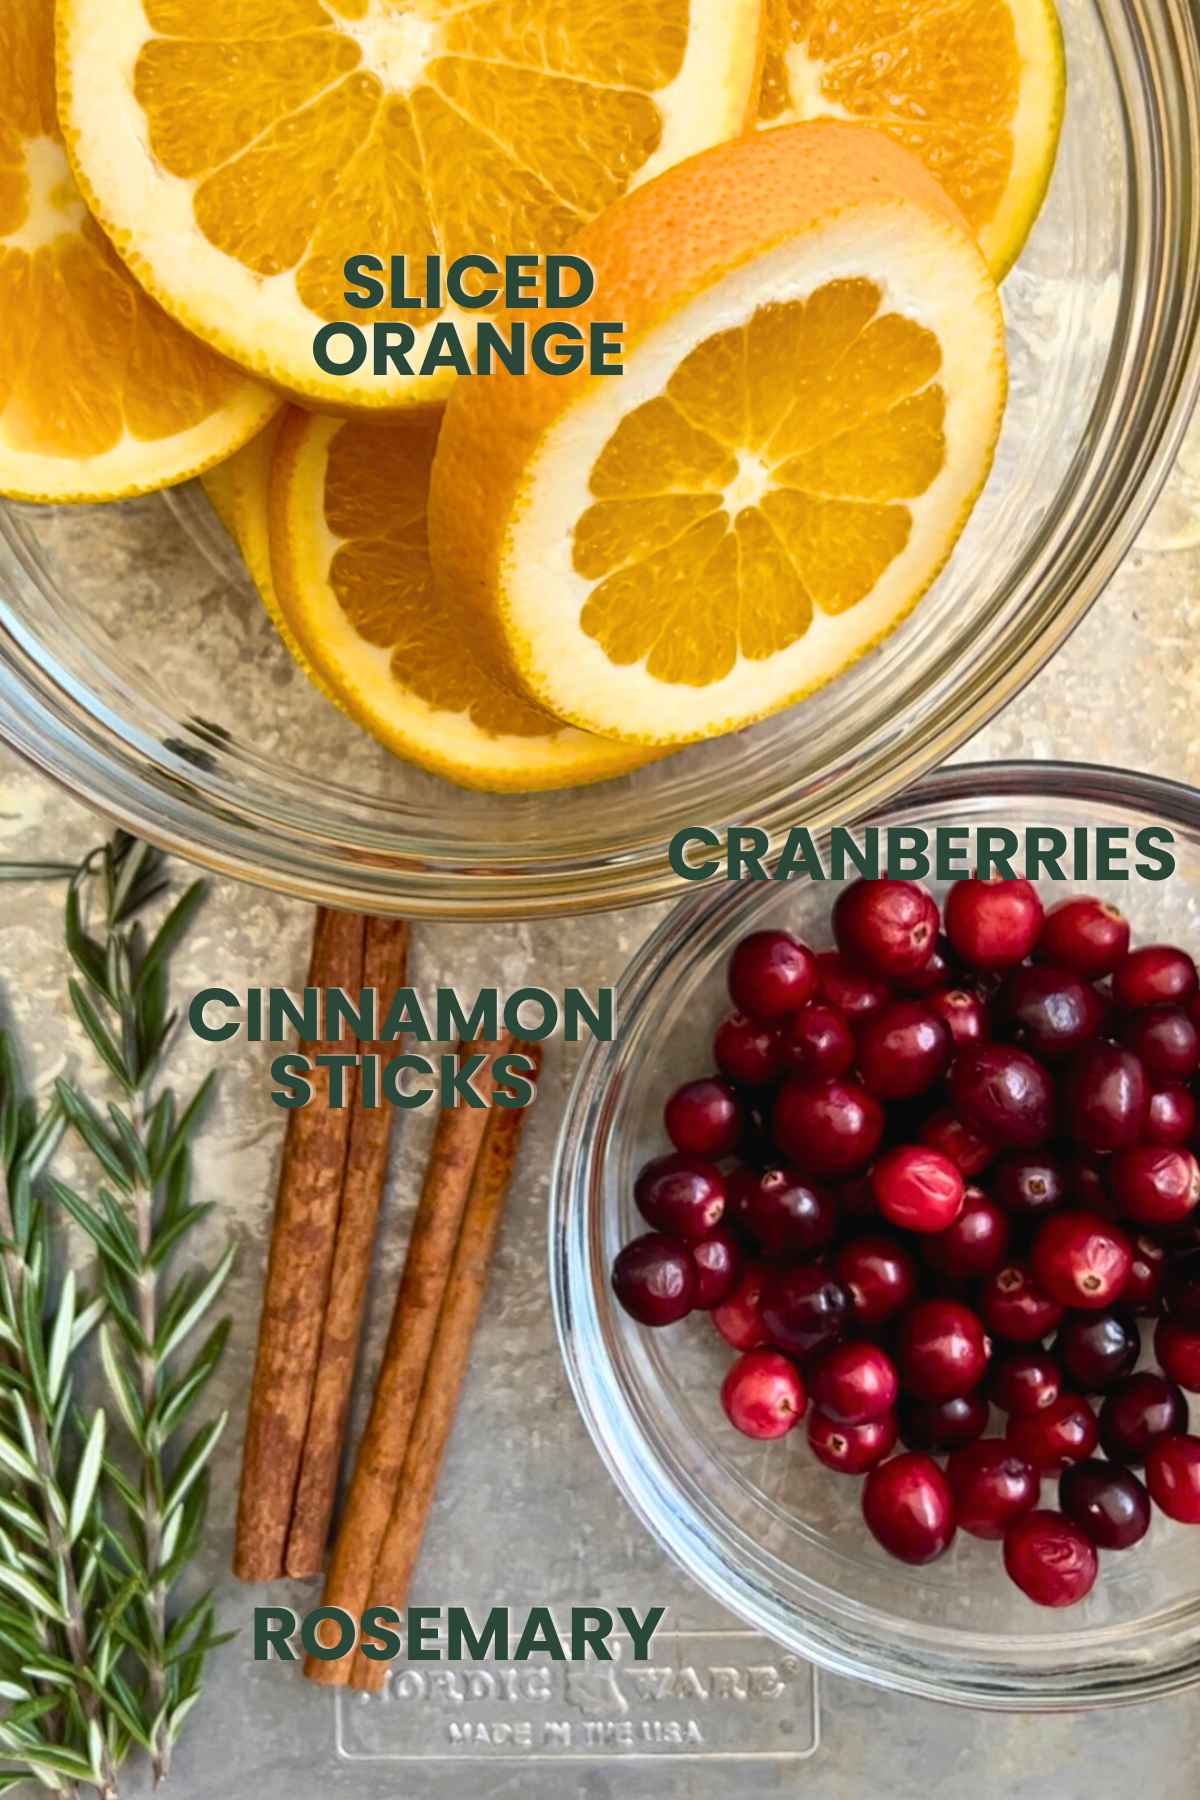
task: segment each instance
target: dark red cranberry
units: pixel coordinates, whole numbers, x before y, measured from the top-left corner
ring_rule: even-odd
[[[1140,1059],[1152,1085],[1169,1085],[1186,1081],[1200,1068],[1200,1033],[1182,1006],[1158,1005],[1131,1014],[1122,1021],[1120,1034],[1122,1042]]]
[[[1112,1550],[1129,1548],[1144,1537],[1150,1523],[1150,1501],[1145,1485],[1129,1470],[1095,1458],[1072,1465],[1062,1473],[1059,1486],[1059,1504],[1064,1515],[1075,1523],[1098,1548]]]
[[[1059,1325],[1065,1309],[1044,1292],[1027,1264],[1010,1262],[986,1280],[980,1292],[979,1303],[981,1315],[988,1331],[1015,1343],[1031,1344],[1042,1339]]]
[[[945,902],[945,929],[955,954],[971,968],[989,971],[1007,970],[1023,962],[1033,949],[1043,921],[1043,908],[1035,888],[1027,880],[983,880],[972,878],[954,883]]]
[[[956,1050],[989,1040],[991,1033],[988,1012],[983,1000],[975,993],[963,988],[949,988],[930,994],[923,1004],[947,1026],[953,1046]]]
[[[730,1081],[750,1088],[765,1086],[774,1080],[780,1072],[781,1062],[779,1038],[775,1028],[736,1011],[727,1017],[718,1028],[714,1036],[713,1054],[717,1069]]]
[[[731,1153],[738,1144],[743,1128],[742,1110],[734,1093],[727,1083],[714,1077],[705,1077],[682,1084],[669,1098],[664,1109],[664,1121],[668,1137],[678,1151],[706,1158],[718,1159]]]
[[[1121,1151],[1113,1158],[1111,1176],[1113,1192],[1122,1215],[1148,1226],[1176,1225],[1186,1219],[1200,1202],[1200,1165],[1189,1150],[1143,1145]]]
[[[781,1067],[789,1072],[814,1081],[844,1076],[852,1068],[856,1052],[855,1037],[845,1017],[840,1011],[820,1001],[815,1001],[787,1016],[778,1027],[778,1050]]]
[[[1200,1393],[1200,1327],[1194,1326],[1181,1319],[1168,1316],[1160,1319],[1156,1327],[1154,1338],[1154,1354],[1159,1366],[1167,1377],[1189,1392]]]
[[[1040,1494],[1040,1479],[1030,1463],[1013,1451],[1012,1446],[1002,1439],[985,1439],[955,1450],[950,1456],[946,1472],[954,1497],[958,1524],[970,1534],[985,1540],[1001,1540],[1009,1523],[1035,1508]]]
[[[852,1172],[866,1165],[879,1147],[885,1119],[878,1101],[858,1084],[840,1079],[811,1083],[792,1078],[781,1086],[771,1117],[771,1128],[775,1141],[787,1157],[810,1174],[830,1176]]]
[[[686,1243],[659,1233],[647,1233],[626,1245],[615,1258],[612,1273],[612,1285],[617,1298],[626,1311],[641,1324],[656,1327],[669,1325],[685,1317],[695,1305],[697,1278],[689,1247]]]
[[[821,1463],[837,1472],[852,1475],[864,1474],[892,1452],[897,1440],[897,1424],[894,1412],[858,1426],[840,1425],[815,1408],[809,1413],[808,1440],[814,1454]]]
[[[1189,955],[1177,947],[1162,945],[1146,945],[1130,953],[1114,972],[1112,984],[1114,1001],[1122,1010],[1131,1012],[1154,1005],[1187,1002],[1198,992],[1197,966]]]
[[[1031,1264],[1035,1278],[1048,1295],[1065,1307],[1088,1310],[1104,1308],[1116,1300],[1128,1278],[1132,1263],[1132,1247],[1125,1233],[1098,1215],[1070,1209],[1052,1215],[1039,1226],[1031,1251]]]
[[[726,1205],[726,1184],[721,1171],[714,1165],[695,1156],[676,1153],[656,1158],[645,1165],[636,1178],[634,1190],[635,1201],[644,1218],[654,1230],[690,1240],[706,1237],[721,1221]]]
[[[1183,1433],[1159,1438],[1151,1446],[1147,1457],[1146,1478],[1150,1494],[1156,1505],[1169,1517],[1181,1523],[1200,1523],[1200,1437]]]
[[[892,996],[887,983],[872,973],[851,963],[837,951],[818,953],[818,998],[844,1014],[855,1028],[888,1003]]]
[[[755,1349],[743,1354],[729,1369],[721,1388],[721,1399],[727,1417],[738,1430],[755,1439],[774,1439],[789,1433],[803,1416],[807,1405],[807,1397],[800,1371],[784,1356],[773,1349]]]
[[[829,1190],[809,1183],[794,1170],[776,1166],[757,1171],[741,1169],[730,1183],[730,1204],[737,1222],[762,1249],[776,1256],[804,1256],[824,1247],[833,1239],[837,1221],[837,1208]]]
[[[950,1158],[968,1181],[983,1173],[994,1160],[996,1152],[994,1147],[971,1133],[948,1108],[938,1111],[925,1121],[919,1135],[922,1143]]]
[[[949,1547],[956,1532],[953,1499],[949,1484],[940,1467],[927,1454],[908,1452],[879,1464],[868,1473],[862,1493],[863,1517],[871,1533],[889,1554],[910,1564],[923,1565],[942,1555]]]
[[[1157,1145],[1179,1147],[1191,1141],[1196,1133],[1197,1109],[1195,1100],[1187,1088],[1172,1086],[1155,1090],[1150,1093],[1144,1136],[1146,1142]]]
[[[1005,1436],[1013,1449],[1042,1473],[1057,1473],[1069,1463],[1090,1457],[1098,1445],[1098,1429],[1096,1416],[1085,1399],[1078,1395],[1065,1392],[1048,1407],[1027,1416],[1009,1415]]]
[[[951,1299],[932,1299],[914,1305],[901,1322],[898,1345],[899,1362],[905,1387],[918,1399],[941,1401],[969,1393],[983,1381],[991,1348],[978,1315],[962,1302]]]
[[[994,1367],[990,1387],[992,1399],[999,1408],[1016,1416],[1032,1416],[1052,1405],[1062,1392],[1062,1371],[1052,1355],[1040,1347],[1028,1350],[1008,1353]]]
[[[697,1281],[694,1304],[697,1309],[709,1311],[727,1301],[736,1289],[743,1269],[743,1255],[736,1236],[728,1227],[721,1226],[704,1238],[690,1245]]]
[[[990,1181],[990,1190],[996,1200],[1015,1219],[1034,1221],[1060,1208],[1067,1200],[1067,1180],[1062,1161],[1049,1151],[1006,1152],[995,1164]]]
[[[1200,1329],[1200,1252],[1192,1252],[1174,1260],[1165,1275],[1163,1286],[1163,1296],[1166,1309],[1173,1319]],[[1158,1245],[1159,1254],[1165,1264],[1166,1252]]]
[[[813,1262],[771,1271],[764,1285],[761,1302],[761,1314],[771,1342],[791,1354],[804,1357],[834,1344],[842,1335],[849,1313],[849,1301],[845,1289],[832,1275],[824,1263]]]
[[[1140,1337],[1133,1317],[1117,1311],[1068,1313],[1055,1340],[1054,1352],[1070,1381],[1084,1392],[1104,1392],[1132,1370],[1140,1353]]]
[[[970,1280],[991,1274],[1003,1264],[1009,1250],[1010,1226],[1006,1212],[994,1200],[975,1188],[967,1188],[960,1214],[946,1230],[928,1237],[924,1250],[927,1261],[942,1274],[956,1281]]]
[[[1049,1074],[1033,1056],[1019,1047],[1001,1044],[986,1044],[961,1052],[953,1068],[950,1084],[952,1104],[958,1116],[973,1133],[1002,1147],[1032,1148],[1044,1142],[1052,1133],[1054,1118],[1054,1093]]]
[[[1036,959],[1059,964],[1090,980],[1098,980],[1112,973],[1129,952],[1130,924],[1117,909],[1096,897],[1082,896],[1061,901],[1047,912],[1035,950]]]
[[[895,1365],[885,1351],[868,1341],[838,1344],[822,1356],[813,1367],[810,1380],[814,1403],[831,1419],[840,1424],[859,1425],[893,1412],[899,1393],[899,1381]]]
[[[951,1057],[951,1038],[947,1026],[919,1000],[899,1000],[888,1005],[866,1021],[858,1034],[858,1065],[861,1081],[878,1099],[892,1101],[910,1098],[927,1092],[943,1075]]]
[[[849,959],[890,980],[906,979],[919,972],[934,952],[940,923],[937,906],[929,892],[915,882],[889,879],[859,879],[841,889],[833,909],[833,928],[839,950]]]
[[[1155,1314],[1159,1309],[1162,1298],[1166,1265],[1166,1251],[1162,1244],[1143,1232],[1132,1239],[1133,1259],[1129,1276],[1120,1296],[1121,1305],[1140,1315]]]
[[[878,1233],[847,1240],[837,1252],[833,1264],[834,1273],[848,1294],[851,1320],[855,1326],[866,1328],[874,1327],[893,1317],[910,1304],[917,1290],[918,1274],[916,1262],[904,1246],[891,1238]]]
[[[738,1011],[759,1019],[777,1019],[807,1003],[816,991],[817,979],[816,959],[810,949],[789,933],[777,930],[762,930],[749,935],[737,945],[730,960],[728,976],[729,993]]]
[[[1141,1465],[1150,1447],[1160,1436],[1185,1430],[1188,1417],[1186,1400],[1181,1388],[1161,1374],[1147,1370],[1135,1372],[1122,1379],[1106,1397],[1101,1407],[1099,1424],[1101,1444],[1107,1456],[1114,1462]]]
[[[1004,1563],[1010,1578],[1034,1603],[1048,1607],[1066,1607],[1084,1599],[1095,1583],[1099,1562],[1095,1546],[1078,1525],[1057,1511],[1038,1508],[1014,1520],[1006,1530],[1004,1540]]]
[[[768,1273],[764,1265],[757,1263],[745,1264],[732,1293],[714,1308],[711,1315],[715,1326],[727,1343],[736,1349],[746,1351],[768,1344],[769,1334],[761,1316],[762,1292]]]
[[[928,1401],[905,1397],[901,1400],[899,1414],[901,1435],[908,1448],[936,1454],[944,1454],[982,1437],[989,1423],[989,1405],[981,1389],[971,1393],[940,1401]]]
[[[922,968],[898,980],[896,984],[902,992],[916,997],[941,991],[955,985],[959,970],[951,952],[948,939],[939,934],[934,950]]]
[[[1067,969],[1042,964],[1015,969],[1005,981],[996,998],[997,1012],[1035,1055],[1048,1061],[1059,1061],[1096,1036],[1105,1018],[1105,1006],[1092,986]]]
[[[965,1195],[965,1183],[956,1165],[939,1152],[922,1146],[903,1146],[885,1153],[873,1167],[872,1180],[877,1204],[884,1217],[901,1228],[924,1233],[942,1232],[955,1221],[962,1209]]]
[[[1140,1141],[1148,1110],[1149,1088],[1141,1063],[1132,1052],[1109,1042],[1095,1042],[1084,1047],[1072,1060],[1067,1071],[1064,1096],[1069,1127],[1076,1140],[1092,1151],[1105,1152],[1129,1147]]]

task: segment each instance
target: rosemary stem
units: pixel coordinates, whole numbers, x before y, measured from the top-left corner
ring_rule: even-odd
[[[141,1486],[143,1499],[146,1564],[151,1584],[145,1596],[151,1635],[151,1653],[146,1672],[149,1697],[155,1722],[151,1755],[155,1786],[159,1785],[170,1772],[171,1748],[162,1728],[161,1714],[166,1692],[165,1666],[166,1592],[158,1577],[162,1561],[161,1475],[158,1453],[148,1437],[141,1459]],[[154,1420],[158,1397],[158,1364],[154,1349],[158,1330],[158,1301],[156,1275],[149,1263],[154,1227],[154,1191],[143,1183],[136,1183],[133,1195],[134,1225],[142,1267],[137,1286],[138,1327],[146,1347],[139,1357],[140,1398],[147,1423]],[[139,1089],[134,1101],[134,1123],[143,1144],[146,1140],[148,1106],[144,1089]]]

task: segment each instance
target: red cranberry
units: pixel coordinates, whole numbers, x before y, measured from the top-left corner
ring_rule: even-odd
[[[1034,947],[1043,921],[1043,908],[1034,886],[1026,880],[983,880],[972,878],[954,883],[945,902],[945,929],[954,952],[970,967],[989,971],[1010,969],[1025,960]]]
[[[1149,1094],[1145,1073],[1138,1058],[1130,1051],[1109,1042],[1098,1042],[1085,1046],[1072,1060],[1066,1076],[1065,1099],[1070,1129],[1077,1140],[1090,1150],[1104,1152],[1130,1147],[1140,1141],[1146,1118]]]
[[[1132,1263],[1132,1249],[1126,1234],[1094,1213],[1073,1210],[1056,1213],[1042,1223],[1032,1245],[1031,1264],[1037,1282],[1048,1295],[1064,1306],[1083,1309],[1104,1308],[1116,1299],[1127,1280]]]
[[[948,1481],[939,1466],[926,1454],[909,1452],[879,1464],[868,1473],[862,1495],[863,1516],[869,1530],[889,1554],[910,1564],[925,1564],[944,1554],[955,1536],[954,1503]]]
[[[1112,1550],[1129,1548],[1144,1537],[1150,1523],[1150,1502],[1145,1486],[1131,1471],[1097,1459],[1089,1459],[1072,1465],[1062,1473],[1059,1488],[1059,1502],[1063,1514],[1074,1522],[1098,1548]]]
[[[884,1235],[872,1234],[848,1240],[839,1249],[834,1260],[834,1273],[848,1293],[851,1319],[854,1325],[867,1328],[881,1324],[907,1307],[915,1296],[918,1278],[917,1266],[912,1256],[900,1243]]]
[[[930,994],[925,1001],[926,1007],[942,1021],[948,1029],[953,1046],[956,1050],[989,1040],[991,1032],[987,1007],[977,994],[963,988],[949,988]]]
[[[1097,980],[1112,973],[1127,954],[1130,940],[1130,924],[1117,909],[1095,897],[1084,896],[1061,901],[1046,914],[1035,952],[1037,959],[1059,964],[1090,980]]]
[[[859,1425],[892,1412],[899,1394],[899,1383],[896,1369],[890,1357],[876,1345],[864,1342],[840,1344],[823,1355],[813,1368],[811,1382],[814,1403],[832,1420],[843,1425]]]
[[[908,1448],[936,1454],[943,1454],[979,1439],[987,1429],[990,1413],[988,1402],[980,1390],[941,1401],[925,1401],[904,1397],[899,1410],[901,1435]]]
[[[776,930],[762,930],[749,935],[737,945],[730,960],[728,982],[730,995],[738,1011],[759,1019],[777,1019],[805,1004],[814,996],[817,980],[816,961],[811,950],[788,932]]]
[[[656,1327],[669,1325],[685,1317],[695,1305],[697,1282],[694,1264],[687,1244],[659,1233],[647,1233],[626,1245],[615,1258],[612,1273],[612,1285],[617,1298],[626,1311],[641,1324]]]
[[[851,963],[837,951],[818,953],[818,995],[820,1000],[843,1013],[856,1028],[868,1017],[888,1003],[892,996],[888,985],[877,976]]]
[[[1133,1013],[1124,1020],[1120,1031],[1121,1040],[1140,1060],[1152,1084],[1166,1085],[1187,1081],[1200,1067],[1200,1033],[1186,1011],[1181,1006],[1157,1005]]]
[[[988,1279],[981,1290],[979,1302],[981,1315],[988,1331],[1016,1343],[1031,1344],[1042,1339],[1061,1322],[1065,1308],[1044,1292],[1027,1264],[1010,1262]]]
[[[1012,1448],[1042,1473],[1057,1473],[1069,1463],[1090,1457],[1098,1445],[1098,1430],[1096,1417],[1086,1400],[1076,1394],[1064,1393],[1048,1407],[1027,1416],[1009,1415],[1005,1436]]]
[[[1166,1261],[1165,1248],[1154,1239],[1143,1233],[1132,1239],[1133,1259],[1129,1276],[1120,1296],[1121,1304],[1139,1315],[1155,1314],[1159,1309],[1163,1290]]]
[[[892,1452],[897,1441],[897,1424],[894,1412],[858,1426],[846,1426],[833,1421],[814,1407],[809,1416],[808,1440],[814,1454],[825,1466],[837,1472],[852,1475],[864,1474]]]
[[[843,1013],[822,1002],[815,1001],[787,1016],[778,1028],[779,1059],[783,1069],[811,1080],[820,1080],[844,1076],[852,1068],[856,1053],[854,1035]]]
[[[1148,945],[1131,952],[1114,972],[1112,986],[1115,1003],[1123,1010],[1132,1011],[1162,1003],[1187,1002],[1198,990],[1197,968],[1191,957],[1174,946]]]
[[[1187,1088],[1170,1086],[1152,1091],[1149,1097],[1147,1117],[1144,1132],[1145,1141],[1152,1144],[1175,1147],[1188,1143],[1195,1135],[1197,1122],[1197,1109],[1195,1100]]]
[[[988,1168],[996,1154],[994,1147],[972,1134],[949,1109],[941,1109],[926,1120],[919,1133],[921,1142],[945,1155],[954,1162],[966,1179],[971,1180]]]
[[[916,997],[933,994],[954,985],[960,972],[951,952],[948,939],[943,935],[939,935],[932,953],[922,968],[897,980],[897,985],[902,992]]]
[[[962,1209],[955,1221],[945,1230],[929,1237],[925,1246],[925,1256],[933,1267],[952,1280],[968,1280],[991,1274],[1002,1265],[1008,1252],[1010,1227],[1006,1213],[995,1201],[974,1188],[967,1188]]]
[[[678,1151],[717,1160],[731,1153],[738,1144],[743,1128],[742,1109],[728,1084],[712,1076],[682,1084],[669,1098],[664,1109],[664,1120],[667,1134]]]
[[[688,1239],[700,1239],[715,1229],[725,1212],[726,1190],[724,1177],[717,1167],[695,1156],[675,1154],[654,1159],[643,1167],[636,1179],[634,1193],[636,1204],[649,1225],[657,1231]]]
[[[1162,1436],[1151,1446],[1147,1458],[1146,1477],[1150,1495],[1158,1507],[1169,1517],[1181,1523],[1200,1523],[1200,1437],[1188,1434]]]
[[[722,1384],[721,1400],[729,1420],[740,1432],[757,1439],[773,1439],[783,1436],[795,1426],[804,1415],[807,1399],[803,1381],[795,1365],[779,1352],[769,1349],[756,1349],[743,1354],[730,1368]]]
[[[937,941],[939,918],[937,906],[929,892],[915,882],[889,879],[859,879],[842,889],[833,907],[833,929],[839,949],[847,958],[890,980],[906,979],[920,972],[933,954]]]
[[[745,1265],[731,1294],[714,1308],[711,1315],[715,1326],[727,1343],[737,1350],[746,1351],[765,1345],[770,1339],[761,1314],[762,1294],[767,1275],[766,1267],[758,1262]]]
[[[835,1201],[826,1189],[809,1184],[796,1171],[775,1166],[760,1170],[739,1170],[730,1185],[730,1202],[739,1225],[766,1251],[777,1256],[808,1254],[826,1246],[834,1236],[837,1219]]]
[[[919,1399],[939,1401],[965,1395],[978,1386],[986,1373],[990,1347],[980,1319],[968,1306],[954,1299],[932,1299],[915,1305],[901,1321],[898,1349],[902,1377],[907,1388]]]
[[[1004,1534],[1004,1563],[1011,1580],[1034,1602],[1045,1607],[1066,1607],[1083,1599],[1094,1585],[1098,1570],[1098,1555],[1092,1542],[1076,1523],[1051,1509],[1036,1509],[1014,1520]]]
[[[1161,1374],[1150,1371],[1138,1371],[1122,1379],[1107,1396],[1102,1404],[1099,1423],[1101,1444],[1107,1456],[1114,1462],[1138,1465],[1143,1463],[1152,1444],[1163,1435],[1185,1431],[1188,1417],[1186,1400],[1180,1388]]]
[[[1200,1329],[1200,1253],[1194,1252],[1176,1260],[1165,1275],[1163,1290],[1166,1309],[1173,1319]],[[1167,1255],[1161,1246],[1155,1246],[1164,1264]]]
[[[832,1345],[841,1337],[849,1312],[849,1301],[845,1290],[822,1262],[813,1262],[771,1271],[762,1292],[761,1312],[770,1340],[789,1353],[803,1357]]]
[[[735,1012],[728,1016],[717,1029],[713,1044],[713,1055],[717,1068],[729,1081],[753,1088],[769,1084],[779,1073],[781,1060],[779,1040],[775,1029],[742,1013]]]
[[[1105,1017],[1105,1006],[1093,988],[1071,971],[1044,964],[1018,968],[1007,977],[996,998],[997,1013],[1015,1029],[1022,1042],[1038,1057],[1051,1061],[1060,1060],[1096,1036]]]
[[[1154,1337],[1154,1350],[1155,1358],[1166,1376],[1188,1392],[1200,1393],[1200,1328],[1173,1317],[1163,1317],[1157,1324]]]
[[[1105,1392],[1134,1368],[1140,1353],[1140,1337],[1133,1317],[1115,1311],[1068,1313],[1055,1341],[1054,1352],[1071,1382],[1086,1392]]]
[[[996,1164],[991,1178],[991,1193],[1008,1213],[1019,1220],[1036,1220],[1062,1206],[1067,1199],[1067,1181],[1062,1161],[1048,1151],[1018,1152],[1007,1152]]]
[[[1033,1056],[1015,1045],[987,1044],[960,1053],[952,1072],[950,1085],[953,1107],[966,1126],[978,1136],[1004,1147],[1033,1148],[1050,1137],[1054,1115],[1054,1096],[1049,1074]]]
[[[1009,1353],[995,1367],[991,1382],[991,1394],[996,1406],[1016,1416],[1032,1416],[1054,1404],[1062,1390],[1062,1372],[1051,1354],[1039,1348]]]
[[[1119,1152],[1113,1159],[1111,1176],[1114,1195],[1121,1213],[1141,1224],[1156,1226],[1177,1224],[1186,1219],[1200,1201],[1200,1166],[1192,1153],[1185,1150],[1142,1145]]]
[[[858,1064],[861,1081],[880,1100],[901,1100],[923,1094],[942,1077],[951,1056],[951,1039],[946,1025],[919,1000],[897,1000],[866,1020],[858,1036]]]
[[[729,1299],[737,1287],[743,1269],[743,1256],[735,1234],[723,1225],[690,1247],[697,1280],[694,1304],[697,1309],[710,1311]]]
[[[965,1186],[961,1173],[950,1159],[938,1152],[922,1146],[902,1146],[881,1156],[871,1173],[878,1210],[892,1223],[902,1228],[924,1233],[943,1232],[957,1218],[963,1207]]]
[[[955,1450],[949,1458],[946,1472],[954,1497],[958,1524],[970,1534],[985,1540],[1000,1540],[1009,1524],[1038,1505],[1040,1481],[1033,1467],[1002,1439],[986,1439]]]
[[[772,1114],[771,1127],[776,1143],[791,1160],[813,1175],[839,1175],[864,1166],[877,1151],[883,1132],[884,1116],[877,1100],[858,1084],[834,1079],[812,1083],[791,1079],[781,1087]]]

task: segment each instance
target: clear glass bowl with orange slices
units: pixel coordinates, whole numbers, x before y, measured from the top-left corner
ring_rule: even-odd
[[[104,810],[202,862],[292,892],[380,911],[468,918],[566,914],[666,897],[675,885],[664,846],[681,825],[735,819],[774,834],[858,816],[949,753],[1050,656],[1114,571],[1168,470],[1200,381],[1200,222],[1190,201],[1200,160],[1200,33],[1187,0],[1065,0],[1060,13],[1069,81],[1055,172],[1042,202],[1063,95],[1061,47],[1046,0],[904,0],[896,6],[640,0],[623,9],[420,0],[212,0],[202,28],[181,0],[67,0],[58,7],[57,85],[17,82],[0,108],[0,314],[22,322],[0,354],[0,493],[0,591],[0,732],[40,766]],[[866,122],[932,167],[963,209],[1002,285],[1009,397],[989,479],[944,569],[938,548],[988,470],[987,430],[947,485],[966,390],[995,412],[1000,389],[962,378],[999,316],[963,260],[930,276],[919,230],[881,247],[870,282],[815,239],[805,287],[748,289],[748,304],[782,303],[785,330],[741,334],[756,373],[741,436],[721,395],[723,320],[704,313],[670,365],[631,361],[608,415],[590,417],[590,461],[560,455],[581,437],[568,416],[546,435],[560,487],[526,533],[518,606],[475,514],[478,494],[506,478],[521,420],[477,407],[448,449],[435,408],[452,385],[398,386],[385,397],[311,380],[311,321],[336,313],[341,250],[410,247],[414,216],[460,251],[559,242],[629,189],[645,223],[677,160],[752,125],[761,138],[813,113]],[[49,0],[0,0],[0,36],[32,65],[49,55]],[[937,345],[901,320],[907,283],[967,307]],[[898,430],[866,475],[856,458],[855,405],[879,394]],[[837,535],[845,495],[879,503],[858,542]],[[639,597],[664,579],[672,601],[648,633]],[[759,199],[743,177],[729,210],[747,234]],[[697,640],[690,619],[714,591],[719,631]],[[887,597],[884,570],[909,556],[911,592]],[[817,300],[837,298],[832,337]]]

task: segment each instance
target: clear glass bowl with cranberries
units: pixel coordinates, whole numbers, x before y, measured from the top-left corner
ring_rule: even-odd
[[[1046,1708],[1148,1698],[1200,1680],[1200,794],[1134,774],[1057,764],[945,769],[893,803],[871,825],[1087,828],[1167,826],[1177,869],[1169,880],[760,882],[711,886],[676,909],[648,941],[621,983],[619,1041],[586,1051],[561,1134],[551,1224],[554,1298],[568,1371],[589,1428],[625,1496],[667,1548],[725,1605],[784,1644],[830,1668],[916,1693],[988,1706]]]

